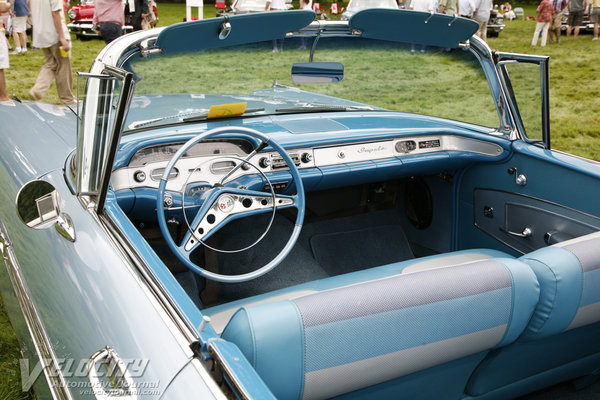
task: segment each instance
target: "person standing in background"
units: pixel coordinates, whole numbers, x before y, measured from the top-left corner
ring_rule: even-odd
[[[568,0],[568,10],[569,12],[568,17],[567,36],[567,40],[569,40],[574,26],[574,36],[575,40],[578,36],[580,31],[580,25],[582,24],[584,11],[587,6],[587,0]]]
[[[474,12],[476,8],[474,1],[475,0],[458,0],[459,15],[466,18],[472,18]]]
[[[591,0],[588,11],[589,16],[591,21],[594,25],[593,32],[593,41],[599,40],[600,16],[600,0]]]
[[[438,13],[446,14],[452,16],[460,15],[459,12],[459,7],[458,0],[440,0],[439,3]]]
[[[536,46],[538,39],[540,35],[540,31],[542,31],[542,40],[541,45],[542,47],[546,46],[547,39],[549,26],[550,26],[554,12],[554,6],[551,0],[542,0],[536,10],[538,14],[537,22],[531,44],[532,46]]]
[[[474,12],[473,17],[480,25],[479,29],[475,34],[485,41],[487,40],[487,25],[490,17],[490,13],[492,9],[492,0],[476,0],[476,9]]]
[[[13,6],[13,38],[15,46],[14,54],[18,54],[27,52],[27,38],[26,29],[27,19],[29,15],[29,9],[27,4],[27,0],[15,0]]]
[[[71,46],[70,37],[66,26],[62,0],[30,0],[30,8],[33,28],[33,46],[42,49],[45,58],[45,62],[41,69],[33,88],[28,92],[32,100],[40,101],[45,95],[53,80],[55,80],[59,99],[62,103],[71,104],[76,101],[72,91],[72,73],[70,61],[70,54]]]
[[[435,0],[410,0],[408,6],[410,10],[412,10],[433,13],[437,8],[437,4],[434,3]],[[411,43],[411,53],[415,53],[415,43]],[[426,45],[421,45],[420,53],[425,53]]]
[[[94,5],[94,12],[93,23],[97,28],[106,44],[108,44],[122,35],[122,27],[124,24],[124,8],[121,0],[95,0]]]
[[[8,46],[7,41],[4,36],[5,36],[5,29],[1,20],[0,23],[0,34],[3,38],[0,38],[0,104],[9,104],[10,100],[7,94],[4,70],[9,68],[9,61]],[[12,2],[7,3],[6,2],[0,3],[0,13],[3,13],[9,11],[12,3]]]
[[[553,0],[554,13],[553,18],[551,25],[549,29],[550,36],[550,40],[553,41],[553,37],[555,37],[557,43],[560,43],[561,29],[562,22],[562,18],[567,6],[567,0]]]
[[[148,0],[127,0],[125,7],[125,13],[128,17],[128,22],[133,26],[133,31],[137,31],[142,30],[142,21],[149,13]]]
[[[312,10],[312,0],[302,0],[300,1],[301,9],[306,10]],[[299,48],[300,49],[306,49],[307,47],[307,38],[303,36],[301,38],[300,36],[301,44]]]
[[[281,11],[286,9],[284,0],[267,0],[265,4],[265,11]],[[275,53],[279,52],[283,52],[283,44],[284,39],[273,39],[273,48],[272,52]]]

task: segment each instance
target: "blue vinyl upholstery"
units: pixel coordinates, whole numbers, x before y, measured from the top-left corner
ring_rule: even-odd
[[[511,256],[500,251],[488,249],[469,249],[408,260],[344,274],[309,282],[228,303],[201,310],[203,314],[211,317],[211,324],[219,334],[236,311],[240,308],[262,304],[286,299],[291,300],[308,294],[372,280],[383,278],[403,273],[403,274],[470,263],[489,259],[493,257],[500,258],[512,258]]]
[[[529,265],[536,275],[540,285],[540,300],[524,332],[515,343],[490,353],[473,374],[467,387],[467,394],[477,398],[507,398],[529,392],[557,382],[556,371],[560,370],[562,379],[570,379],[592,373],[600,366],[599,362],[581,363],[586,358],[600,358],[600,342],[598,336],[600,325],[600,231],[541,249],[522,256],[520,260]],[[529,381],[530,385],[522,384]]]
[[[421,381],[427,381],[429,369],[438,370],[449,364],[465,381],[454,382],[458,393],[447,393],[447,398],[457,398],[462,392],[467,378],[485,353],[491,349],[511,343],[524,331],[539,299],[538,281],[530,268],[518,260],[507,258],[492,258],[443,268],[436,268],[405,274],[399,273],[307,294],[291,300],[282,300],[239,309],[224,330],[221,337],[236,343],[278,399],[316,399],[333,397],[396,380],[399,386],[393,390],[401,391],[404,380],[398,378],[418,375]],[[434,384],[439,372],[432,375],[430,384]],[[345,281],[343,276],[326,279]]]

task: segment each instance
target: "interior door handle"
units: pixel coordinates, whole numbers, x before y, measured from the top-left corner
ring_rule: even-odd
[[[508,234],[512,236],[523,238],[528,238],[532,236],[533,232],[531,228],[527,227],[525,227],[521,233],[517,232],[510,231],[502,227],[498,228],[503,232]]]

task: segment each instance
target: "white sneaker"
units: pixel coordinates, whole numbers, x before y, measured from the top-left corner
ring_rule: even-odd
[[[595,41],[600,39],[598,37],[594,37],[592,40]]]
[[[19,47],[16,47],[15,50],[10,53],[12,55],[16,55],[21,53],[22,51],[23,50]]]

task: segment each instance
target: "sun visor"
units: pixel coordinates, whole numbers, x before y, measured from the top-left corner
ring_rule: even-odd
[[[460,42],[466,41],[478,30],[479,25],[476,21],[461,17],[455,17],[443,14],[399,9],[367,9],[358,12],[350,18],[349,23],[352,28],[362,31],[362,37],[376,39],[442,47],[456,48]]]
[[[310,10],[292,10],[290,11],[277,11],[246,14],[179,23],[167,27],[158,34],[156,45],[165,53],[171,54],[225,46],[230,46],[270,40],[285,37],[287,32],[298,30],[310,24],[315,19],[315,13]]]

